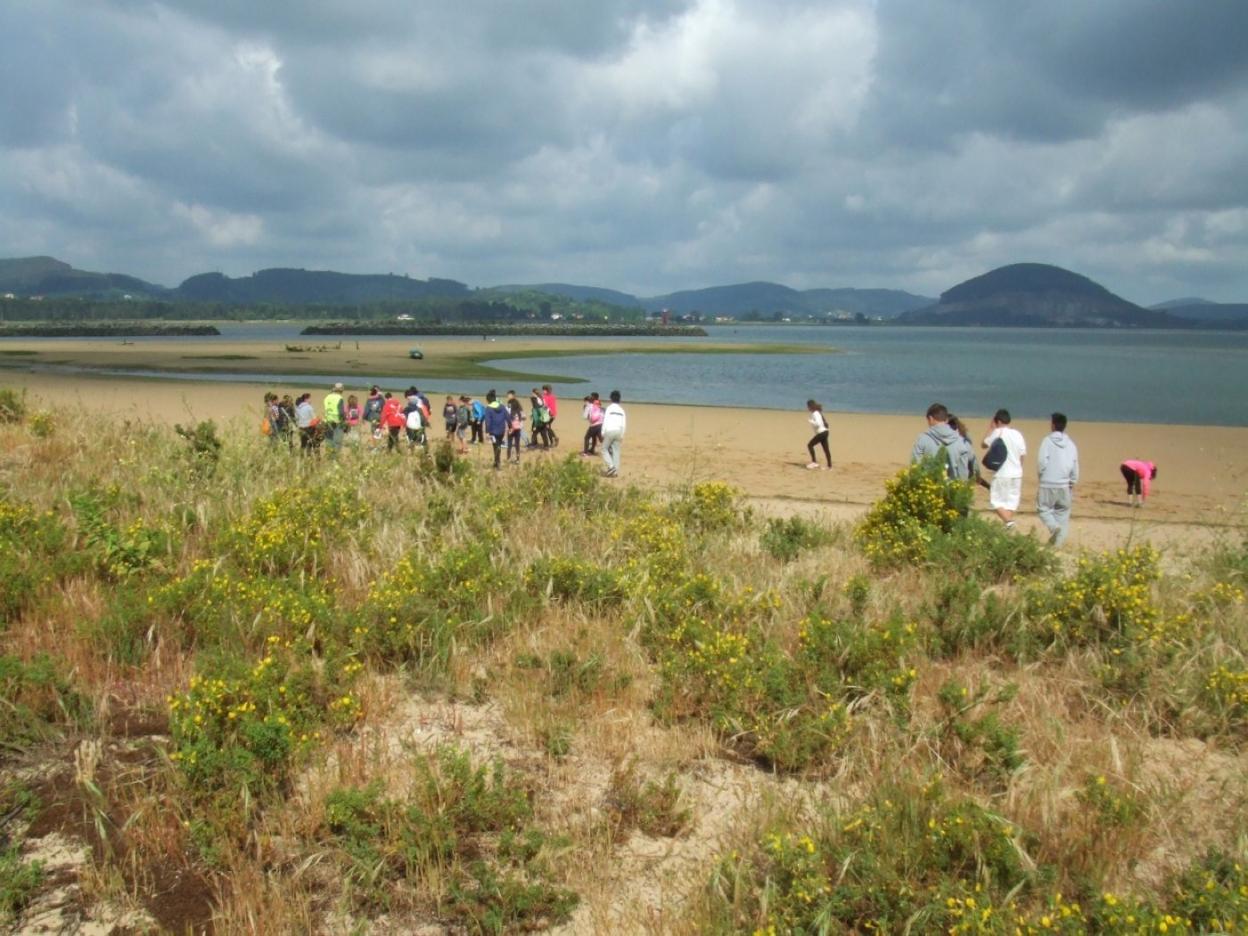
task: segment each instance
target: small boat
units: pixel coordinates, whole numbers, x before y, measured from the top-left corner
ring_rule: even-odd
[[[422,360],[424,356],[423,351],[419,348],[413,348],[409,350],[409,358],[415,360]]]

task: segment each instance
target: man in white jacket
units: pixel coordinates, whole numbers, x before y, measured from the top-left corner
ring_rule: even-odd
[[[1041,444],[1038,456],[1039,488],[1037,496],[1037,514],[1049,531],[1051,545],[1061,546],[1067,537],[1073,496],[1073,489],[1079,478],[1077,446],[1066,434],[1067,418],[1063,413],[1053,413],[1051,417],[1051,432]]]
[[[609,477],[617,477],[619,472],[621,447],[626,427],[626,414],[620,403],[621,395],[617,389],[610,392],[610,402],[603,414],[602,426],[603,458],[605,465],[603,474]]]

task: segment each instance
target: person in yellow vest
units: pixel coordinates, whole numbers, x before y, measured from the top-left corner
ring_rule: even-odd
[[[339,449],[343,443],[345,422],[345,401],[343,395],[344,387],[342,383],[335,383],[331,391],[324,399],[324,422],[326,426],[327,439],[332,449]]]

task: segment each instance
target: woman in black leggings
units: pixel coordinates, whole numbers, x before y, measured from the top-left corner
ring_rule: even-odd
[[[807,446],[811,461],[807,465],[807,469],[816,470],[821,468],[817,460],[815,445],[821,445],[824,454],[827,468],[831,469],[831,461],[830,450],[828,441],[829,427],[823,414],[821,404],[812,399],[807,401],[807,408],[810,415],[809,420],[813,430],[814,434]]]

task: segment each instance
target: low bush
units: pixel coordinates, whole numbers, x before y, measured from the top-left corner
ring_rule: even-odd
[[[9,423],[20,423],[25,419],[27,408],[26,398],[24,390],[20,392],[9,388],[0,388],[0,424]]]
[[[477,766],[464,751],[446,746],[433,755],[416,757],[417,779],[405,798],[388,798],[379,784],[336,789],[325,800],[324,820],[316,831],[318,844],[338,850],[350,886],[349,896],[356,908],[369,912],[417,907],[474,932],[498,932],[537,929],[564,921],[578,902],[575,894],[554,882],[549,851],[558,844],[532,824],[533,810],[526,791],[499,763]]]
[[[774,558],[782,562],[791,562],[803,552],[826,545],[834,540],[832,534],[822,527],[797,516],[785,518],[769,518],[759,540],[761,548]]]

